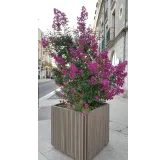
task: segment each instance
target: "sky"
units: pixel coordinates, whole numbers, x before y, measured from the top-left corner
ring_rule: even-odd
[[[48,0],[46,1],[40,1],[40,3],[38,7],[38,28],[39,28],[44,32],[50,29],[51,29],[52,25],[53,18],[54,16],[53,9],[56,8],[65,13],[69,21],[69,26],[74,27],[76,28],[77,24],[77,16],[80,16],[82,6],[85,6],[88,12],[88,18],[87,22],[88,26],[90,23],[92,27],[93,27],[96,4],[98,0]]]

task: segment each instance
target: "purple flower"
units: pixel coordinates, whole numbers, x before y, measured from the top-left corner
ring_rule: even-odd
[[[98,68],[98,64],[95,62],[92,63],[91,61],[88,66],[90,70],[90,73],[95,73],[95,74],[99,72]]]
[[[89,108],[87,107],[90,105],[86,104],[84,106],[85,108]]]
[[[78,72],[78,71],[77,67],[73,64],[71,64],[71,70],[74,72]]]
[[[99,100],[99,96],[97,94],[96,98],[97,102]]]
[[[44,49],[45,48],[47,47],[49,43],[47,39],[46,38],[42,38],[41,42]]]
[[[96,77],[92,76],[90,80],[90,83],[92,86],[97,84],[98,81]]]
[[[68,21],[67,17],[66,17],[65,13],[62,12],[55,8],[54,7],[54,12],[55,16],[53,20],[52,28],[53,28],[58,31],[61,30],[61,26],[63,26],[67,25]]]
[[[110,83],[107,79],[105,79],[102,81],[102,85],[105,87],[109,87]]]
[[[76,92],[76,91],[73,87],[71,90],[72,95],[73,94],[77,93]]]
[[[65,98],[66,98],[66,95],[62,93],[61,92],[60,97]]]
[[[62,72],[65,76],[68,72],[67,70],[62,70]]]
[[[84,70],[80,69],[82,70],[79,70],[79,73],[84,73]]]

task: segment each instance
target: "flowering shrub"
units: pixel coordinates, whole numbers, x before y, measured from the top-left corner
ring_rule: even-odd
[[[66,100],[66,104],[62,105],[65,107],[79,111],[86,115],[87,112],[100,106],[106,101],[104,100],[113,99],[114,96],[124,92],[123,88],[124,80],[127,75],[125,68],[127,64],[127,60],[114,67],[108,57],[108,51],[106,50],[102,51],[101,53],[97,54],[98,45],[94,34],[92,28],[86,28],[86,21],[88,17],[88,14],[85,7],[82,7],[81,15],[77,18],[78,22],[78,26],[77,29],[73,31],[73,34],[70,33],[69,29],[66,28],[68,21],[65,14],[58,10],[54,8],[54,13],[55,15],[52,27],[56,32],[52,33],[47,36],[48,42],[44,39],[42,42],[43,47],[48,47],[49,49],[51,45],[56,53],[52,53],[52,57],[53,56],[58,67],[54,69],[55,79],[56,84],[62,87],[63,92],[60,96]]]

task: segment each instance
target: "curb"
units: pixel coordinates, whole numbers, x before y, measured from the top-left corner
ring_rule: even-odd
[[[48,94],[40,98],[39,101],[48,99],[50,97],[55,94],[55,91],[53,91]]]
[[[59,91],[60,89],[60,87],[58,88],[54,91],[53,91],[46,95],[40,98],[39,97],[39,101],[46,100],[55,94],[55,91]]]

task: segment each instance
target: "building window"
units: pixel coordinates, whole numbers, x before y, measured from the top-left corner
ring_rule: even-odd
[[[123,6],[122,3],[119,11],[119,19],[121,19],[123,12]]]
[[[96,7],[98,7],[98,1],[96,4]]]
[[[108,17],[108,9],[106,9],[105,14],[104,18],[105,16],[105,21]]]
[[[102,51],[105,47],[105,42],[103,38],[102,43]]]
[[[115,10],[112,15],[112,24],[113,34],[112,32],[113,36],[113,40],[115,37]]]
[[[113,50],[112,54],[112,58],[111,59],[113,67],[114,66],[119,64],[119,58],[117,57],[115,52]]]
[[[120,8],[120,17],[122,14],[122,8]]]
[[[106,36],[107,40],[107,44],[110,39],[110,28],[107,32],[107,38]]]

